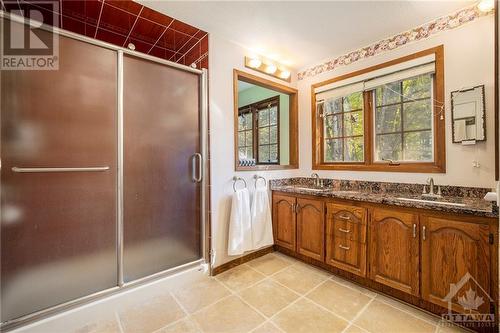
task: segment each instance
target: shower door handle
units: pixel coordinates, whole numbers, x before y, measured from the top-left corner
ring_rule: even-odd
[[[193,173],[192,178],[193,182],[197,182],[198,183],[202,181],[203,177],[203,158],[201,154],[199,153],[195,153],[192,157],[192,171]]]
[[[101,166],[99,167],[36,167],[32,168],[16,167],[12,167],[11,171],[18,173],[36,173],[59,172],[100,172],[109,170],[111,168],[108,166]]]

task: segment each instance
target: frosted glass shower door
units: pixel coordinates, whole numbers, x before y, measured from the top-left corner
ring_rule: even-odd
[[[124,54],[123,61],[123,106],[124,128],[123,223],[124,242],[123,259],[124,281],[127,282],[175,267],[201,258],[200,223],[200,183],[194,180],[200,176],[199,160],[196,154],[200,152],[200,124],[199,75]]]
[[[11,320],[116,286],[117,282],[116,184],[117,152],[117,84],[117,55],[115,51],[65,37],[59,36],[59,69],[42,71],[30,70],[1,71],[1,281],[1,322]]]

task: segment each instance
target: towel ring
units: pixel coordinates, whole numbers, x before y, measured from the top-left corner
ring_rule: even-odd
[[[254,175],[255,184],[254,185],[256,190],[257,188],[258,182],[261,178],[264,182],[264,186],[268,185],[267,184],[267,180],[263,177],[258,175]]]
[[[243,178],[234,176],[233,179],[233,189],[236,193],[236,185],[238,181],[242,181],[244,184],[245,188],[247,188],[247,184],[245,180]]]

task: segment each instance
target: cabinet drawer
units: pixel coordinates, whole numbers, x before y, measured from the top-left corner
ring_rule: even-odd
[[[362,276],[366,276],[366,244],[349,239],[349,238],[336,235],[332,235],[330,239],[331,241],[327,250],[327,263],[333,266],[353,273]]]
[[[328,209],[328,217],[331,221],[333,228],[333,234],[337,235],[340,237],[345,237],[350,240],[365,243],[366,241],[366,230],[367,226],[365,221],[366,213],[366,209],[354,206],[350,206],[334,204],[329,204]]]
[[[342,262],[355,267],[359,267],[360,264],[359,259],[359,253],[363,244],[343,237],[339,237],[335,236],[332,250],[332,259],[337,261]]]
[[[352,221],[339,219],[334,217],[333,222],[334,234],[339,237],[345,237],[345,238],[353,241],[357,241],[365,243],[366,239],[366,225],[361,223]]]

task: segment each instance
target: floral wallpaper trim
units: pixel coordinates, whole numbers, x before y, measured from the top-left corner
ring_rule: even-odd
[[[310,77],[311,77],[333,70],[339,66],[348,65],[354,62],[374,56],[384,52],[393,50],[412,42],[422,40],[440,32],[456,28],[483,16],[493,14],[493,11],[486,13],[480,11],[476,5],[469,6],[449,15],[441,17],[428,23],[422,25],[377,42],[371,45],[356,50],[305,70],[298,73],[298,81]]]

